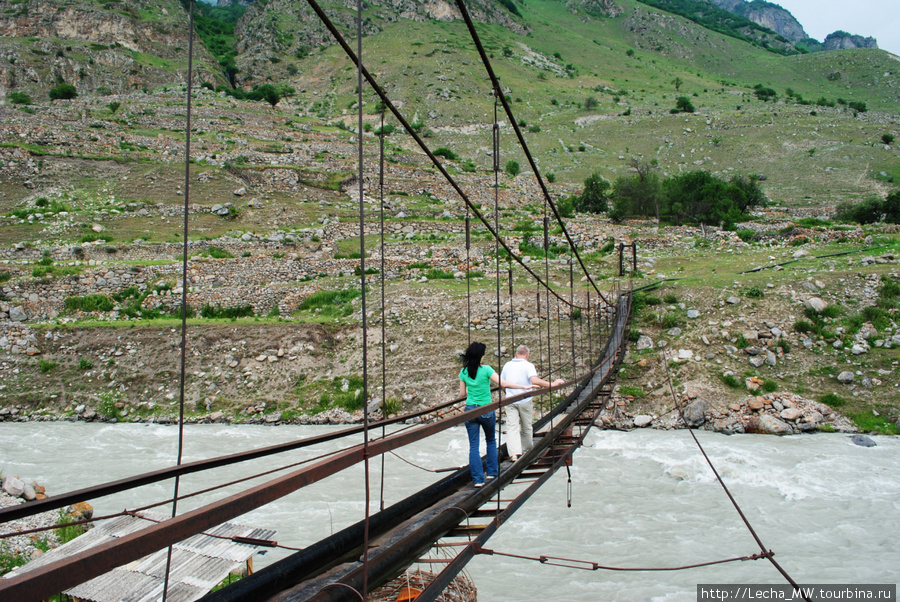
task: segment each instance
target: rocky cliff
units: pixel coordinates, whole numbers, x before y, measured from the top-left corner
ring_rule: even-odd
[[[0,97],[16,91],[30,93],[36,100],[46,98],[47,90],[58,83],[72,83],[79,91],[92,92],[108,90],[113,93],[177,83],[184,80],[187,65],[188,15],[177,0],[138,0],[127,3],[114,0],[101,6],[88,2],[69,2],[64,5],[50,0],[26,0],[0,14]],[[195,65],[201,78],[213,81],[217,79],[216,63],[200,44],[195,44]]]
[[[850,34],[844,31],[836,31],[826,37],[823,43],[823,50],[830,50],[860,48],[868,48],[877,49],[878,47],[875,37],[866,37]]]
[[[711,3],[723,9],[746,18],[760,25],[770,29],[792,42],[800,41],[808,37],[802,26],[790,12],[778,5],[762,0],[754,0],[750,2],[743,0],[710,0]]]

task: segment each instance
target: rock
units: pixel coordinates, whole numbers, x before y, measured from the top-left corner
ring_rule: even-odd
[[[79,502],[68,507],[65,512],[75,520],[90,520],[93,516],[94,509],[93,506],[86,502]]]
[[[36,499],[36,492],[33,486],[28,483],[24,483],[24,490],[21,497],[27,501],[32,501]]]
[[[707,402],[699,399],[687,405],[683,410],[684,418],[688,425],[694,427],[701,425],[707,420],[705,414],[709,407]]]
[[[89,421],[95,419],[97,416],[97,412],[92,409],[88,409],[84,411],[83,417],[84,419]]]
[[[748,407],[752,410],[757,411],[762,410],[764,406],[764,400],[760,397],[753,397],[748,403]]]
[[[804,302],[804,306],[815,311],[820,313],[826,309],[827,305],[821,298],[817,297],[811,297]]]
[[[797,419],[802,416],[802,411],[796,408],[788,408],[781,411],[780,415],[783,419],[792,421]]]
[[[793,430],[790,425],[775,417],[767,414],[764,414],[759,417],[757,424],[757,432],[762,434],[785,435],[792,434]]]
[[[860,344],[854,344],[851,349],[851,353],[854,355],[859,355],[867,353],[868,349],[864,346]]]
[[[695,319],[699,317],[701,313],[697,310],[693,309],[687,311],[687,317],[690,319]]]
[[[7,476],[3,481],[2,487],[5,492],[14,497],[21,497],[25,489],[25,483],[17,477],[13,476]]]
[[[373,413],[379,410],[382,406],[382,402],[381,398],[376,397],[371,400],[368,405],[367,410],[369,413]]]
[[[766,350],[766,354],[765,363],[768,365],[773,367],[777,365],[777,356],[771,351]]]
[[[852,443],[858,446],[867,447],[872,447],[876,446],[876,442],[869,437],[865,435],[855,435],[850,438]]]
[[[678,361],[687,361],[693,359],[693,351],[685,349],[678,349]]]
[[[648,415],[639,415],[634,417],[633,422],[635,427],[641,428],[649,425],[652,421],[652,417]]]
[[[247,191],[245,187],[241,187],[233,192],[234,196],[242,197],[246,195]]]
[[[681,335],[683,330],[678,327],[673,327],[666,332],[670,336],[676,337]]]
[[[9,317],[11,321],[18,322],[24,322],[27,318],[26,314],[22,306],[17,306],[9,309]]]
[[[220,411],[217,411],[210,414],[209,418],[211,422],[218,423],[222,423],[226,422],[226,418],[224,413]]]
[[[853,372],[847,371],[843,371],[838,374],[837,379],[839,383],[847,384],[853,382],[855,377]]]
[[[792,255],[792,259],[797,259],[811,255],[810,254],[810,252],[804,249],[799,249],[801,250],[795,251]]]
[[[651,338],[645,335],[641,335],[638,340],[636,344],[636,349],[640,350],[653,349],[653,342]]]
[[[733,305],[740,303],[740,298],[736,296],[730,296],[725,299],[726,303]]]
[[[757,357],[752,357],[749,359],[749,363],[754,367],[756,368],[760,368],[765,362],[765,361],[762,357],[756,356]]]
[[[265,422],[270,424],[280,422],[282,419],[282,412],[278,411],[270,414],[265,415]]]

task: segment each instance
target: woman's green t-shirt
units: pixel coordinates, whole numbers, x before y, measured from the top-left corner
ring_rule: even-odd
[[[495,372],[492,367],[485,365],[481,365],[478,369],[475,379],[470,378],[468,369],[464,367],[461,371],[459,377],[466,385],[467,389],[467,396],[466,403],[469,405],[485,405],[491,403],[491,389],[490,391],[491,377]]]

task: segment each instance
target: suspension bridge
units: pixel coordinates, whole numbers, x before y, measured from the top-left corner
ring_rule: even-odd
[[[513,267],[526,274],[533,288],[540,325],[538,336],[544,377],[569,375],[564,384],[505,399],[499,392],[492,404],[468,411],[460,410],[464,398],[450,399],[420,411],[382,420],[370,420],[366,402],[363,424],[295,441],[187,463],[183,462],[183,428],[179,430],[178,452],[174,466],[0,510],[0,523],[159,482],[175,480],[172,497],[147,506],[91,520],[138,517],[154,507],[171,507],[169,520],[146,521],[148,526],[51,561],[35,563],[0,581],[0,599],[21,601],[42,600],[165,549],[163,588],[152,599],[187,599],[169,584],[173,546],[358,464],[364,464],[365,512],[359,521],[240,580],[203,598],[210,601],[303,600],[366,600],[369,593],[415,564],[443,567],[418,595],[417,600],[434,601],[475,555],[495,553],[485,544],[557,472],[570,469],[572,458],[610,399],[619,367],[625,356],[631,315],[632,290],[601,290],[586,266],[546,186],[485,51],[464,1],[455,0],[489,80],[494,102],[493,145],[494,200],[493,217],[482,212],[402,114],[362,62],[361,3],[358,7],[357,47],[355,51],[316,0],[306,0],[357,69],[359,102],[358,175],[360,274],[364,400],[370,400],[369,350],[365,229],[364,199],[377,193],[381,203],[381,308],[382,400],[385,392],[384,355],[384,138],[379,136],[379,178],[366,192],[362,106],[364,81],[382,102],[382,125],[389,111],[466,205],[466,251],[469,255],[471,223],[477,220],[490,233],[494,247],[497,315],[496,348],[500,351],[505,330],[516,346],[515,328],[503,329],[500,291],[507,276],[510,300],[513,295]],[[456,468],[399,502],[370,511],[374,504],[370,466],[378,458],[458,425],[486,411],[500,411],[521,397],[542,395],[534,431],[534,446],[514,462],[501,444],[501,474],[479,489],[472,486],[468,467]],[[498,118],[503,111],[542,191],[544,270],[523,259],[501,235],[499,223],[500,128]],[[276,465],[280,454],[330,441],[341,441],[340,449],[299,463],[276,466],[254,478],[282,473],[248,489],[179,514],[178,501],[232,485],[235,481],[198,492],[181,492],[181,476],[266,457]],[[551,223],[563,233],[570,254],[568,291],[551,284],[548,254]],[[187,85],[183,282],[187,283],[191,139],[191,87]],[[753,531],[734,499],[727,493],[760,547],[758,554],[691,566],[752,559],[767,559],[794,585]],[[187,319],[182,311],[180,423],[183,427]],[[270,539],[242,535],[229,537],[231,541],[261,547],[278,546]],[[187,82],[192,83],[193,7],[191,3]],[[589,287],[576,301],[574,286],[576,265]],[[542,557],[540,561],[583,569],[577,560]],[[560,322],[567,315],[570,332],[564,353]],[[575,320],[579,319],[581,361],[577,361]],[[188,286],[182,286],[182,308],[188,307]],[[550,332],[552,310],[556,311],[557,333]],[[624,246],[619,247],[619,271],[623,273]],[[468,339],[472,334],[471,309],[467,309]],[[428,555],[441,549],[440,558]]]

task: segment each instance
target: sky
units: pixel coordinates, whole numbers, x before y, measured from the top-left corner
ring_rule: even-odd
[[[822,42],[827,35],[837,30],[843,30],[852,34],[875,37],[880,48],[900,56],[900,3],[896,0],[769,0],[791,12],[804,28],[808,35]]]

